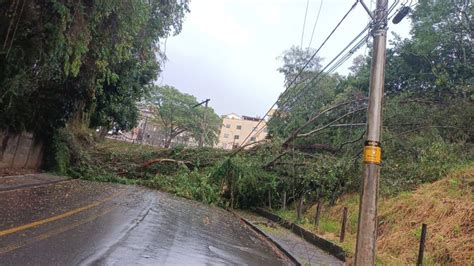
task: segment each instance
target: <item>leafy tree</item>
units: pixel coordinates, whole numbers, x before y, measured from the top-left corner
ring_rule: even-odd
[[[412,187],[417,184],[437,179],[450,167],[460,161],[472,159],[472,135],[473,111],[473,83],[472,28],[472,1],[439,1],[421,0],[412,14],[413,23],[412,38],[403,40],[399,38],[394,41],[392,48],[388,49],[385,84],[386,92],[383,121],[384,161],[382,188],[383,193],[391,193]],[[345,191],[358,189],[360,168],[359,160],[362,149],[366,124],[365,99],[368,95],[371,57],[358,56],[354,62],[347,77],[329,75],[315,84],[305,84],[305,80],[314,75],[315,71],[306,71],[305,76],[284,94],[278,104],[278,109],[268,123],[269,131],[275,140],[282,139],[284,144],[265,165],[268,170],[277,172],[280,177],[279,189],[294,195],[288,198],[293,201],[299,198],[333,200]],[[282,69],[287,85],[308,58],[298,61],[299,53],[289,50]]]
[[[151,95],[148,101],[148,105],[154,110],[154,120],[163,128],[165,135],[165,148],[170,147],[172,140],[181,134],[186,133],[198,140],[203,136],[204,143],[212,146],[217,141],[217,135],[220,129],[221,121],[218,115],[209,106],[207,109],[201,106],[196,106],[198,103],[195,97],[191,95],[183,93],[173,87],[164,85],[166,86],[154,86],[151,90]]]
[[[47,139],[57,130],[73,120],[87,125],[92,118],[91,126],[126,129],[132,127],[136,122],[137,112],[134,102],[140,99],[146,91],[148,85],[155,79],[160,70],[160,60],[164,60],[164,55],[159,48],[159,41],[171,34],[180,33],[183,16],[188,10],[188,0],[158,1],[160,0],[116,1],[105,0],[91,1],[53,0],[39,1],[8,0],[0,2],[0,33],[3,38],[0,54],[0,128],[11,132],[32,131]]]
[[[278,58],[282,60],[283,65],[277,70],[285,76],[285,83],[287,87],[293,82],[298,83],[308,78],[308,76],[317,71],[321,68],[321,59],[318,55],[311,58],[315,52],[314,48],[309,48],[304,50],[296,46],[292,46],[290,49],[283,52],[282,56]]]

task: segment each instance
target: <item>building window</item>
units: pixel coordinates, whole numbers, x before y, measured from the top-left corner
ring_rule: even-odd
[[[250,140],[251,142],[255,142],[256,141],[256,137],[251,137]]]
[[[230,124],[226,124],[225,126],[226,128],[230,128],[232,126]]]
[[[239,135],[234,135],[234,139],[237,139],[235,140],[239,139]]]
[[[242,126],[241,125],[237,125],[236,128],[237,130],[241,130],[242,128]]]
[[[229,137],[229,134],[223,134],[225,135],[222,137],[227,138]]]

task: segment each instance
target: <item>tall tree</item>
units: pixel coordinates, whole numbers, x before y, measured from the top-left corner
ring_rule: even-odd
[[[151,90],[151,95],[147,103],[149,107],[153,109],[154,113],[154,121],[158,123],[163,129],[165,134],[165,148],[170,147],[172,141],[181,134],[187,134],[198,141],[203,135],[204,143],[212,146],[217,139],[217,135],[220,129],[221,121],[218,115],[209,106],[207,109],[202,106],[195,106],[199,103],[194,96],[183,93],[173,87],[164,85],[166,86],[154,86]],[[204,117],[206,118],[204,122]]]
[[[321,68],[321,63],[320,65],[322,59],[318,56],[312,56],[315,54],[315,50],[313,48],[303,49],[297,46],[293,46],[289,49],[284,51],[282,55],[278,58],[282,61],[282,66],[278,68],[278,71],[284,75],[285,81],[285,85],[288,86],[293,82],[298,83],[306,79],[310,75]]]
[[[9,131],[32,131],[38,134],[49,135],[57,128],[62,127],[73,119],[87,124],[92,116],[92,126],[119,127],[123,129],[131,127],[136,121],[136,109],[134,102],[140,99],[146,91],[147,86],[156,78],[160,70],[160,62],[164,57],[159,45],[160,40],[170,35],[179,33],[184,15],[188,10],[188,0],[161,1],[157,0],[118,1],[102,0],[93,1],[51,0],[44,1],[8,0],[0,2],[0,32],[2,39],[0,49],[0,128]]]

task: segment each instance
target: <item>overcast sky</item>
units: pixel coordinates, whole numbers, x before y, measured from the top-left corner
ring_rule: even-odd
[[[166,48],[167,61],[157,83],[171,85],[184,92],[194,95],[198,100],[211,99],[210,105],[220,115],[234,112],[241,115],[262,116],[283,90],[283,76],[276,69],[282,64],[278,59],[282,52],[294,45],[300,45],[307,0],[192,0],[190,6],[191,11],[185,18],[182,31],[179,35],[168,38]],[[352,0],[310,0],[304,34],[303,47],[307,47],[320,5],[323,1],[322,8],[311,46],[317,48],[353,4]],[[330,60],[367,25],[370,18],[359,3],[318,55],[324,58],[323,65]],[[408,38],[410,21],[406,19],[398,25],[389,24],[389,30]],[[347,74],[353,58],[336,71],[342,74]],[[369,52],[364,47],[359,50],[359,54]],[[364,0],[368,6],[375,7],[369,0]],[[388,0],[390,4],[395,0]]]

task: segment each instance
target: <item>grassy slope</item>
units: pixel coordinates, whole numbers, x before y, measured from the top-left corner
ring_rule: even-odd
[[[459,170],[434,183],[423,185],[411,192],[404,192],[395,197],[380,199],[379,210],[379,221],[377,249],[378,263],[386,265],[397,265],[414,264],[416,260],[422,223],[427,223],[428,231],[425,255],[425,264],[441,264],[474,265],[474,166],[471,165],[463,170]],[[340,221],[343,207],[347,206],[350,214],[345,243],[341,244],[350,254],[354,254],[357,228],[358,195],[352,194],[342,198],[332,207],[328,207],[324,209],[319,229],[315,229],[314,225],[310,222],[315,212],[315,205],[309,209],[304,219],[300,221],[303,226],[332,241],[339,244]],[[294,212],[279,212],[279,214],[294,221]]]

